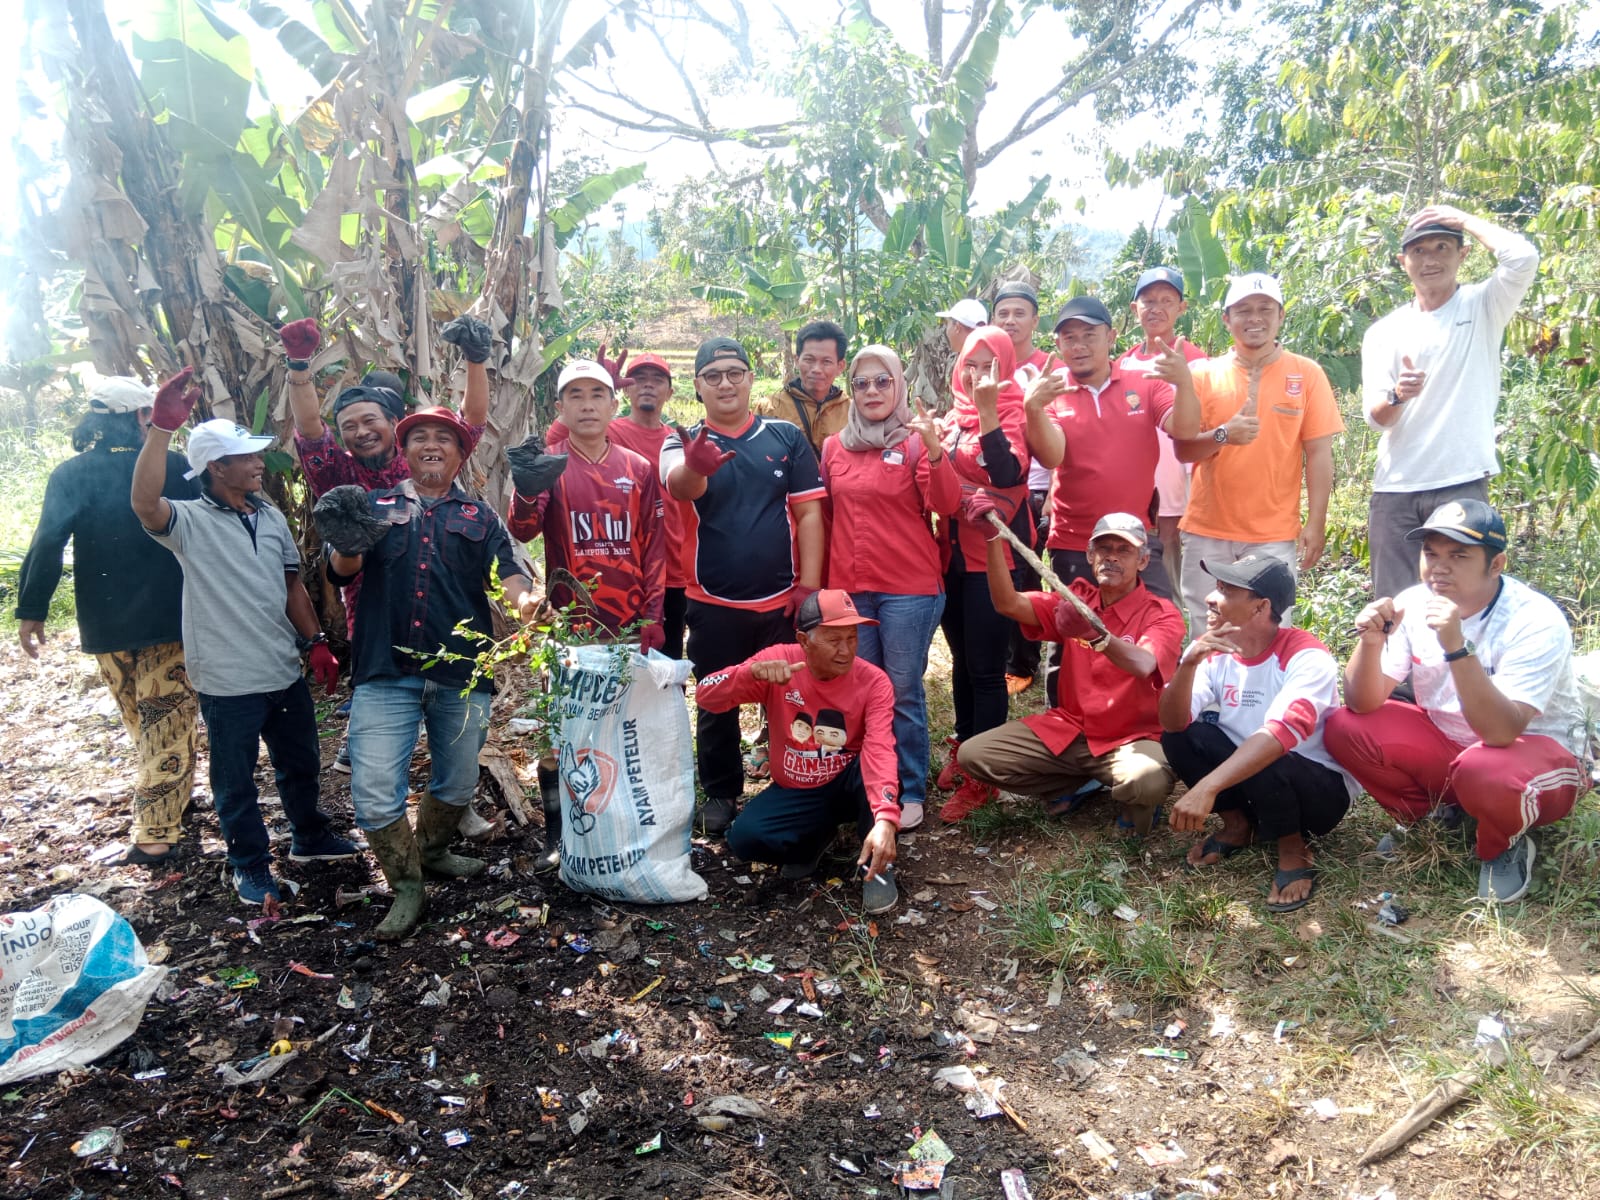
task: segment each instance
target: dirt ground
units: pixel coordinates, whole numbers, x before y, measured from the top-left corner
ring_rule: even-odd
[[[370,860],[317,868],[277,864],[302,890],[278,923],[259,923],[220,881],[222,847],[209,805],[197,803],[180,869],[122,868],[93,860],[126,837],[128,747],[107,697],[70,635],[53,639],[37,669],[13,659],[0,727],[0,912],[33,908],[60,891],[93,893],[124,915],[171,975],[133,1037],[81,1074],[31,1079],[0,1094],[0,1194],[9,1197],[648,1197],[880,1197],[903,1194],[892,1176],[917,1137],[934,1130],[950,1151],[944,1197],[1002,1197],[1002,1171],[1021,1171],[1033,1197],[1538,1197],[1566,1195],[1467,1113],[1374,1168],[1356,1169],[1360,1149],[1413,1100],[1397,1079],[1375,1105],[1320,1119],[1309,1106],[1331,1093],[1288,1035],[1239,1017],[1225,987],[1172,1008],[1120,992],[1091,973],[1032,962],[1016,950],[1008,916],[1061,846],[1012,833],[984,840],[930,823],[902,840],[899,908],[867,921],[838,861],[802,885],[728,860],[719,842],[695,843],[693,864],[711,887],[706,902],[654,909],[609,907],[531,872],[541,830],[515,825],[482,848],[492,868],[479,880],[431,885],[429,922],[408,943],[383,947],[370,938],[388,903]],[[282,1037],[299,1055],[266,1084],[228,1087],[216,1065],[254,1059]],[[957,1083],[1005,1081],[996,1114],[980,1119],[936,1072],[959,1067]],[[71,1147],[89,1129],[117,1126],[126,1148],[113,1156],[76,1158]],[[342,826],[351,822],[348,778],[324,768],[324,805]],[[1143,860],[1176,875],[1179,844],[1160,832]],[[288,833],[263,770],[264,805],[282,856]],[[326,703],[324,762],[331,763],[343,725]],[[493,738],[526,767],[519,740],[497,727]],[[1113,1148],[1115,1167],[1085,1146],[1091,1132]],[[1101,813],[1076,832],[1099,833]]]

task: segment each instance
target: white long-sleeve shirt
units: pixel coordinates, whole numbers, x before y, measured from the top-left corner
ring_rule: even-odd
[[[1375,492],[1408,492],[1442,488],[1495,474],[1500,469],[1495,451],[1494,423],[1501,382],[1501,349],[1504,331],[1536,273],[1539,256],[1531,241],[1509,233],[1490,278],[1461,286],[1444,306],[1429,312],[1420,311],[1415,301],[1386,315],[1371,326],[1363,337],[1362,354],[1364,412],[1384,402],[1404,368],[1405,357],[1427,375],[1421,394],[1403,405],[1395,424],[1384,428],[1367,415],[1368,425],[1382,430],[1374,479]]]

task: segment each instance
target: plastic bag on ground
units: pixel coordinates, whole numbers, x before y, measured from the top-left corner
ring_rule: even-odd
[[[633,645],[573,646],[564,653],[560,674],[559,730],[556,743],[563,811],[560,876],[569,887],[621,902],[665,903],[701,900],[708,894],[707,884],[692,869],[690,855],[694,800],[694,767],[689,719],[682,689],[692,669],[689,663],[653,652],[646,658]]]
[[[102,902],[87,895],[67,894],[54,897],[42,908],[0,916],[0,1084],[89,1064],[115,1047],[135,1031],[167,968],[151,965],[129,922]]]

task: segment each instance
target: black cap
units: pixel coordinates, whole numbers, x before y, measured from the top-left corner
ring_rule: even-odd
[[[995,294],[993,307],[997,307],[1001,301],[1010,298],[1021,298],[1029,301],[1037,314],[1039,307],[1038,296],[1034,287],[1023,281],[1011,281],[1002,285]]]
[[[1103,302],[1095,297],[1085,295],[1072,298],[1063,306],[1052,329],[1057,331],[1064,322],[1074,319],[1109,327],[1112,323],[1110,314]]]
[[[1292,570],[1281,560],[1269,556],[1251,554],[1231,563],[1220,563],[1214,568],[1202,559],[1201,569],[1219,581],[1241,587],[1269,600],[1274,617],[1281,618],[1284,612],[1293,607],[1296,599],[1296,582]]]
[[[747,353],[738,341],[727,337],[714,337],[701,343],[696,352],[694,371],[697,375],[706,367],[718,359],[733,358],[749,368],[750,363]]]
[[[1421,541],[1430,533],[1437,533],[1464,544],[1483,546],[1493,555],[1504,551],[1507,546],[1506,526],[1498,512],[1487,503],[1475,498],[1448,502],[1435,509],[1424,524],[1408,533],[1407,541]]]
[[[1415,241],[1432,236],[1445,236],[1464,244],[1464,236],[1463,231],[1438,222],[1428,222],[1420,224],[1414,223],[1407,226],[1402,235],[1402,251]]]
[[[391,420],[398,421],[406,415],[403,397],[398,391],[390,387],[364,382],[360,385],[344,389],[335,400],[332,406],[331,413],[336,425],[340,412],[345,408],[357,403],[368,402],[377,404],[390,416]]]

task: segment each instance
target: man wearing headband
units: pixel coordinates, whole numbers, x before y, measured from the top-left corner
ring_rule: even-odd
[[[36,660],[51,600],[60,580],[66,543],[72,540],[75,611],[82,652],[94,655],[101,677],[117,703],[136,756],[131,845],[121,863],[155,866],[173,857],[192,790],[195,748],[196,697],[185,672],[181,640],[182,568],[164,547],[153,551],[128,500],[134,468],[154,401],[154,390],[135,378],[106,378],[93,386],[88,410],[71,435],[77,455],[53,469],[47,483],[39,523],[19,574],[16,613],[20,646]],[[188,465],[180,454],[167,452],[161,494],[172,500],[193,499],[196,489],[183,478]]]
[[[327,817],[318,809],[320,756],[314,703],[302,672],[301,651],[309,651],[311,669],[328,692],[335,687],[339,670],[300,576],[300,555],[285,517],[261,495],[264,450],[274,442],[226,419],[209,420],[193,428],[187,442],[188,477],[201,480],[200,499],[170,501],[162,493],[171,433],[184,425],[201,394],[187,367],[159,389],[131,483],[131,505],[148,535],[175,555],[184,573],[182,621],[186,666],[208,731],[212,799],[227,846],[228,869],[224,876],[244,903],[274,911],[282,899],[254,778],[262,742],[267,746],[282,807],[292,829],[290,860],[305,863],[353,858],[358,847],[333,833]]]
[[[1393,597],[1417,582],[1418,556],[1407,535],[1436,507],[1452,500],[1488,500],[1488,478],[1497,473],[1495,414],[1499,399],[1504,331],[1536,275],[1540,255],[1531,242],[1517,234],[1448,205],[1431,205],[1413,215],[1402,232],[1399,262],[1414,288],[1414,300],[1371,324],[1362,340],[1364,417],[1381,434],[1369,510],[1369,535],[1374,595]],[[1487,280],[1461,285],[1457,276],[1469,253],[1467,235],[1494,255],[1496,267]]]
[[[869,915],[886,911],[898,900],[893,867],[900,816],[895,745],[892,729],[894,690],[885,672],[857,657],[857,627],[878,625],[858,613],[848,591],[828,589],[812,593],[798,608],[793,641],[762,650],[739,664],[700,677],[695,701],[703,711],[735,714],[741,704],[761,704],[772,733],[772,784],[751,800],[726,832],[728,850],[742,861],[778,863],[784,879],[799,880],[812,876],[841,824],[854,823],[862,844],[856,865],[863,880],[863,908]],[[796,744],[795,733],[813,734]]]
[[[847,364],[848,348],[846,334],[837,324],[818,320],[801,327],[795,338],[795,350],[798,373],[782,390],[767,398],[751,401],[750,410],[755,415],[794,423],[802,430],[815,455],[819,457],[826,438],[843,428],[848,418],[851,403],[836,382]]]
[[[1401,826],[1378,843],[1378,856],[1390,862],[1400,858],[1408,827],[1425,820],[1444,830],[1457,828],[1466,813],[1477,820],[1478,897],[1511,904],[1527,893],[1535,852],[1530,830],[1565,817],[1589,782],[1581,760],[1588,752],[1586,715],[1574,683],[1572,629],[1553,601],[1505,573],[1507,537],[1504,521],[1494,509],[1478,499],[1444,503],[1407,537],[1420,551],[1421,582],[1366,606],[1356,621],[1359,642],[1345,671],[1345,707],[1331,714],[1326,739],[1332,754]],[[1416,704],[1390,699],[1397,686],[1410,680]]]

